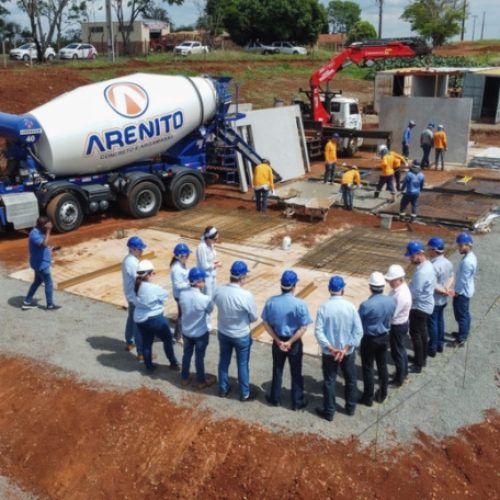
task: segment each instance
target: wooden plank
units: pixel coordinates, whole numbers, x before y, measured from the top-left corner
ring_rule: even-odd
[[[108,274],[120,271],[122,263],[121,262],[115,264],[86,273],[63,281],[57,285],[57,289],[65,289],[102,276]],[[155,252],[153,251],[142,255],[142,259],[155,259]]]

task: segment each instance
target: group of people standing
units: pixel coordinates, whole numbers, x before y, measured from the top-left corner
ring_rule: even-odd
[[[329,299],[318,308],[314,329],[315,336],[322,352],[323,406],[316,408],[317,415],[329,421],[333,420],[336,409],[336,377],[340,367],[345,379],[345,414],[354,415],[357,402],[370,406],[387,398],[389,384],[399,387],[403,385],[410,372],[420,373],[426,365],[427,355],[432,357],[443,351],[445,343],[444,312],[449,297],[453,297],[453,307],[458,326],[454,344],[462,347],[469,336],[470,324],[469,301],[473,295],[477,261],[472,249],[473,242],[469,233],[460,233],[455,241],[463,257],[454,280],[453,266],[444,255],[445,247],[442,238],[434,237],[427,242],[427,251],[420,241],[409,241],[405,254],[416,268],[409,284],[405,282],[405,272],[401,265],[391,265],[386,273],[373,272],[367,282],[372,295],[357,308],[343,297],[347,282],[340,275],[332,276],[328,283]],[[252,343],[251,326],[259,317],[254,296],[245,287],[250,270],[242,260],[234,261],[229,272],[229,282],[221,286],[216,285],[216,271],[220,264],[216,257],[217,228],[208,226],[196,251],[197,266],[188,269],[187,261],[191,252],[187,245],[180,243],[175,246],[171,263],[171,275],[173,294],[178,305],[177,338],[183,345],[182,365],[177,360],[174,350],[174,340],[163,312],[168,291],[153,282],[154,267],[150,261],[139,259],[146,245],[138,236],[128,239],[129,254],[123,261],[124,292],[129,303],[129,314],[125,335],[128,350],[135,343],[140,359],[144,361],[147,370],[153,370],[151,348],[154,337],[161,338],[171,370],[181,370],[181,386],[191,385],[190,363],[195,354],[195,387],[202,390],[218,381],[219,397],[227,397],[231,391],[229,371],[233,350],[236,354],[240,402],[255,400],[257,394],[250,386],[249,360]],[[272,339],[272,383],[265,400],[272,406],[282,405],[281,392],[284,366],[288,358],[291,372],[291,409],[300,410],[309,405],[304,393],[302,369],[303,348],[302,337],[313,322],[306,302],[294,295],[299,278],[294,270],[285,270],[280,279],[281,293],[266,300],[261,314],[262,324]],[[211,314],[217,306],[217,333],[219,345],[218,379],[205,373],[204,360],[211,328]],[[360,350],[364,388],[362,396],[358,398],[355,353],[358,346]],[[409,369],[405,341],[408,331],[413,344],[414,362]],[[389,347],[395,366],[395,373],[390,381],[387,367]],[[379,388],[375,392],[374,363],[378,370]],[[389,294],[383,294],[387,282],[390,288]]]

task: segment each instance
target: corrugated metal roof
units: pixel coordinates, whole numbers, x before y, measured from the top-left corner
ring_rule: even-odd
[[[485,68],[469,67],[471,68],[463,67],[460,68],[456,67],[411,67],[409,68],[398,68],[379,71],[378,74],[387,74],[410,75],[439,75],[460,74],[469,72],[474,73],[478,72],[482,73],[496,71],[500,76],[500,68],[495,68],[491,67]]]

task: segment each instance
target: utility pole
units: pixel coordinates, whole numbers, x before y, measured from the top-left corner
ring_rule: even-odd
[[[480,39],[483,40],[484,36],[485,17],[485,11],[483,11],[482,23],[481,30],[481,35]]]
[[[106,21],[108,36],[107,40],[108,60],[114,63],[115,61],[114,43],[114,39],[112,19],[111,0],[106,0]]]
[[[461,41],[464,41],[465,29],[465,21],[467,9],[467,5],[466,0],[463,0],[463,17],[462,21],[461,38],[460,36]]]
[[[379,4],[379,13],[378,32],[378,38],[382,38],[382,29],[383,9],[383,0],[377,0]]]
[[[475,38],[475,34],[476,18],[479,16],[475,15],[470,16],[473,18],[473,27],[472,36],[472,40],[473,42]]]

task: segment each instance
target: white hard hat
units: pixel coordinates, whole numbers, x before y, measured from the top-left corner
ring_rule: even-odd
[[[385,280],[386,280],[390,281],[395,279],[402,278],[405,276],[405,272],[402,266],[397,264],[395,264],[390,266],[385,276]]]
[[[388,151],[387,145],[383,144],[379,146],[378,150],[379,154],[381,154],[386,151]]]
[[[380,272],[373,272],[370,276],[368,281],[369,285],[376,287],[384,287],[385,285],[385,280],[384,275]]]
[[[137,270],[137,274],[141,274],[146,273],[153,271],[154,271],[154,267],[153,263],[149,260],[143,260],[139,262]]]

